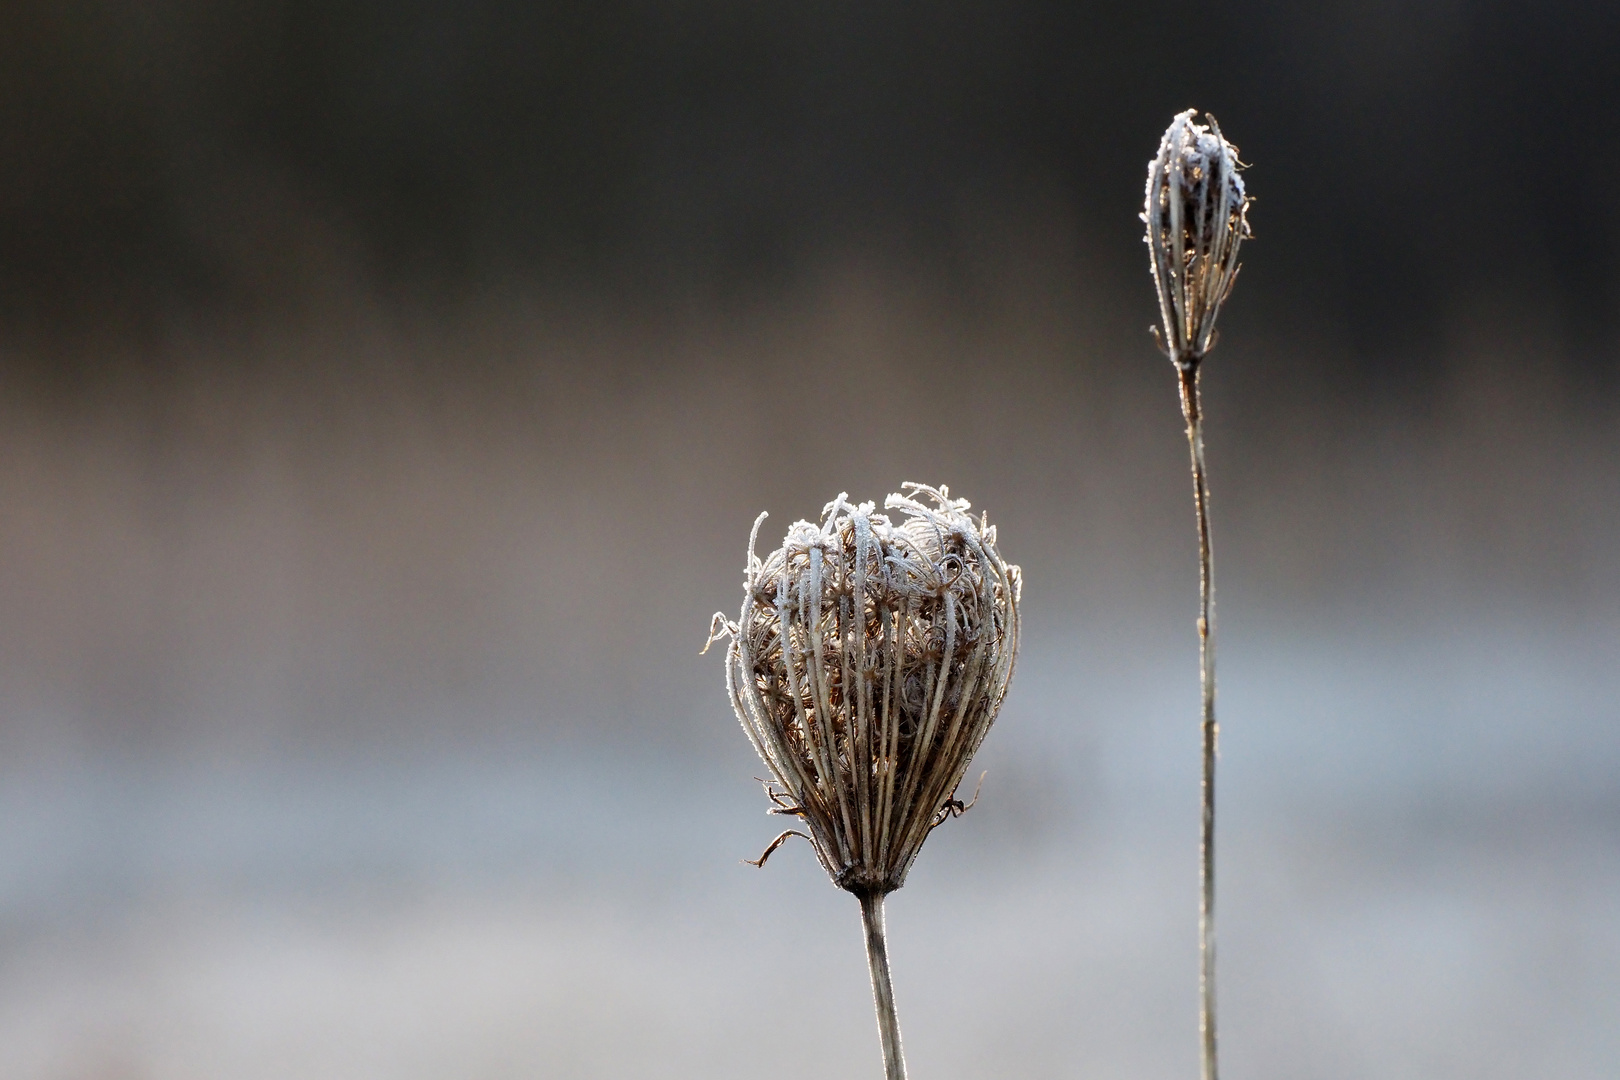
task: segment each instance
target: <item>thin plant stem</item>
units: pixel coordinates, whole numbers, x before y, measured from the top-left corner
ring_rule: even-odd
[[[1215,768],[1218,732],[1215,716],[1215,661],[1212,563],[1199,384],[1200,357],[1195,356],[1178,362],[1181,402],[1187,425],[1199,539],[1200,591],[1199,621],[1203,759],[1200,861],[1200,908],[1199,912],[1201,1073],[1203,1080],[1218,1080],[1214,973],[1215,962],[1214,885],[1215,836],[1214,832]]]
[[[906,1074],[897,1015],[895,1008],[885,936],[884,893],[877,891],[864,891],[859,894],[876,1014],[885,1068],[885,1080],[905,1080]]]

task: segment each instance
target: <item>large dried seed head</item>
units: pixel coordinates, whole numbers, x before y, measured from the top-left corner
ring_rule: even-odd
[[[1241,242],[1250,236],[1246,213],[1249,203],[1241,176],[1237,148],[1224,139],[1212,115],[1207,126],[1194,123],[1194,109],[1177,115],[1163,136],[1157,156],[1149,163],[1143,219],[1160,303],[1164,337],[1161,343],[1179,367],[1196,364],[1214,346],[1217,313],[1232,289],[1239,269],[1238,252]]]
[[[771,774],[773,811],[798,817],[834,884],[854,892],[882,894],[899,888],[929,831],[962,805],[954,797],[970,760],[998,713],[1013,671],[1018,641],[1020,573],[998,555],[995,528],[968,515],[969,502],[950,498],[947,491],[909,483],[884,503],[902,519],[896,525],[869,502],[852,506],[843,493],[825,508],[821,524],[795,522],[780,548],[760,559],[753,553],[762,515],[749,542],[744,603],[736,624],[716,615],[717,631],[732,638],[727,657],[727,686],[739,721]]]

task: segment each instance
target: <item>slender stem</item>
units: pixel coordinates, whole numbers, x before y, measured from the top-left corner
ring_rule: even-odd
[[[1214,838],[1215,768],[1218,728],[1215,717],[1215,653],[1213,635],[1213,581],[1199,383],[1199,356],[1178,364],[1182,406],[1187,425],[1198,527],[1201,593],[1199,622],[1203,752],[1199,938],[1200,960],[1200,1021],[1202,1080],[1217,1080],[1216,1025],[1215,1011]]]
[[[906,1074],[897,1015],[895,1009],[885,937],[884,894],[876,891],[859,893],[876,1014],[885,1067],[885,1080],[905,1080]]]

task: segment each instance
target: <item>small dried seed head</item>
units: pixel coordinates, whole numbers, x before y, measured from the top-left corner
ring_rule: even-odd
[[[852,506],[843,493],[824,509],[821,525],[796,521],[779,549],[760,559],[753,552],[763,513],[749,542],[744,605],[735,625],[716,615],[718,632],[732,637],[727,656],[727,683],[735,713],[774,780],[772,812],[798,816],[833,883],[856,893],[885,893],[899,888],[929,831],[962,805],[954,797],[970,760],[995,718],[1012,676],[1018,641],[1020,572],[999,557],[994,526],[968,515],[969,502],[949,499],[948,489],[907,484],[884,504],[904,516],[896,526],[870,502]]]
[[[1230,293],[1239,270],[1238,251],[1242,241],[1250,236],[1246,213],[1249,203],[1241,176],[1237,148],[1226,141],[1212,115],[1207,126],[1194,123],[1194,109],[1177,115],[1163,136],[1157,156],[1149,163],[1143,219],[1160,303],[1164,337],[1160,343],[1180,367],[1194,366],[1215,344],[1215,324],[1220,307]]]

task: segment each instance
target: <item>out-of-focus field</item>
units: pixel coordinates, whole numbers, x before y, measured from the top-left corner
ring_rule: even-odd
[[[1117,307],[1134,299],[1017,262],[970,303],[924,276],[847,266],[778,302],[717,315],[502,300],[445,318],[365,300],[256,339],[178,327],[163,368],[111,362],[92,392],[64,396],[14,381],[0,396],[0,1074],[8,1078],[815,1077],[875,1073],[878,1053],[854,905],[793,845],[760,870],[741,865],[774,835],[749,749],[725,707],[719,659],[697,655],[712,610],[736,608],[746,529],[761,508],[769,541],[841,490],[876,499],[908,479],[945,483],[987,511],[1026,578],[1026,647],[1006,710],[975,767],[989,770],[979,806],[938,831],[888,912],[901,1018],[914,1074],[1187,1077],[1195,1069],[1196,601],[1190,500],[1171,372]],[[1549,373],[1534,317],[1502,304],[1459,325],[1444,383],[1398,404],[1343,397],[1329,346],[1235,315],[1207,373],[1220,622],[1220,1016],[1226,1070],[1250,1078],[1604,1078],[1620,1058],[1620,794],[1616,412]]]

